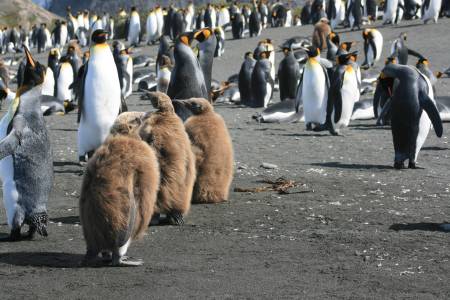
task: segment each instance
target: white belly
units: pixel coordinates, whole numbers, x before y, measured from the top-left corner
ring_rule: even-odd
[[[46,73],[42,87],[42,95],[47,95],[52,96],[54,95],[54,91],[55,83],[54,77],[52,69],[47,67],[46,72]]]
[[[324,72],[321,66],[318,64],[311,68],[307,66],[304,71],[302,89],[302,96],[304,109],[305,123],[313,123],[322,124],[325,122],[326,114],[326,108],[328,96],[328,91],[326,87],[326,80]]]
[[[71,101],[72,99],[72,90],[68,88],[73,82],[74,81],[73,74],[73,70],[70,64],[68,63],[62,63],[61,67],[57,81],[57,98],[62,101],[67,100]]]
[[[345,72],[344,77],[344,81],[341,89],[342,101],[342,108],[341,117],[339,121],[333,125],[335,125],[335,129],[339,129],[345,127],[347,127],[349,123],[353,113],[353,108],[355,102],[359,101],[360,93],[359,93],[356,75],[354,72]],[[332,122],[334,123],[334,111],[332,117]]]
[[[146,27],[147,31],[147,41],[148,43],[156,40],[157,38],[157,28],[158,30],[156,15],[152,14],[147,17]]]

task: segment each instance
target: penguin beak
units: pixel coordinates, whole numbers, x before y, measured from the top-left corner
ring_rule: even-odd
[[[26,46],[24,46],[25,53],[27,60],[27,64],[29,64],[33,69],[37,66],[36,65],[35,61],[30,52]]]

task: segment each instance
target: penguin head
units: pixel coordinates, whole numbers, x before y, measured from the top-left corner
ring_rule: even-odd
[[[338,34],[332,31],[332,32],[329,33],[328,37],[335,45],[339,45],[340,43],[340,39]]]
[[[405,32],[401,32],[403,33],[400,33],[399,37],[405,41],[407,40],[407,33]]]
[[[348,51],[350,51],[351,47],[355,45],[357,43],[355,42],[343,42],[340,46],[341,49]]]
[[[396,57],[394,56],[390,56],[388,57],[387,57],[385,61],[385,65],[392,64],[396,64],[397,62]]]
[[[169,96],[164,93],[160,92],[149,92],[145,91],[150,100],[152,104],[152,106],[160,112],[174,112],[174,108],[172,104],[172,100],[169,97]]]
[[[24,77],[22,85],[20,88],[26,86],[31,88],[38,85],[42,84],[44,82],[45,72],[45,67],[39,63],[40,62],[35,61],[30,52],[26,46],[24,46],[26,62],[26,64],[24,72]]]
[[[182,100],[183,103],[185,107],[189,109],[194,115],[198,115],[213,111],[214,111],[213,107],[208,100],[201,98],[192,98],[188,100]]]
[[[307,53],[309,58],[320,56],[320,50],[319,48],[314,46],[311,46],[305,49]]]
[[[193,37],[199,42],[201,43],[205,41],[210,38],[213,34],[213,31],[209,28],[204,28],[194,33]]]
[[[125,135],[138,134],[138,130],[141,124],[142,124],[142,120],[145,114],[144,112],[124,112],[119,115],[112,126],[110,132],[113,135]]]
[[[271,51],[262,51],[260,54],[260,59],[268,59],[271,53]]]
[[[356,61],[357,57],[358,51],[354,51],[354,52],[347,53],[343,53],[337,56],[336,59],[336,60],[339,65],[345,65],[351,62],[352,62]]]
[[[96,44],[102,44],[106,42],[108,32],[102,29],[96,29],[92,34],[91,40]]]
[[[362,33],[364,40],[366,40],[372,38],[372,29],[366,28],[368,29],[364,29]]]
[[[282,50],[285,56],[288,56],[291,52],[291,48],[289,47],[283,47]]]
[[[424,58],[425,57],[420,57],[417,62],[416,65],[416,67],[419,67],[419,65],[423,65],[428,66],[429,64],[429,63],[428,59]]]
[[[246,52],[244,56],[244,59],[253,59],[253,52],[249,52],[251,51],[247,52]]]
[[[194,33],[190,32],[186,32],[184,33],[179,35],[178,37],[178,41],[183,44],[189,47],[191,46],[192,41]]]

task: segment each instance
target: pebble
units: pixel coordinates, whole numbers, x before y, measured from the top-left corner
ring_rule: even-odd
[[[277,169],[278,167],[277,165],[269,163],[263,162],[261,165],[262,168],[269,169]]]

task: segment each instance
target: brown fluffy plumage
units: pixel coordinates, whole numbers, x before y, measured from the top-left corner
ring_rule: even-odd
[[[118,264],[122,263],[121,258],[124,254],[124,249],[119,249],[131,240],[139,239],[146,230],[153,213],[160,179],[158,162],[153,149],[140,139],[124,135],[115,135],[109,137],[88,162],[83,181],[80,202],[80,218],[87,247],[86,261],[94,260],[100,252],[112,253],[113,263]]]
[[[331,32],[331,27],[329,26],[329,22],[327,18],[323,18],[320,20],[315,25],[314,30],[312,38],[312,42],[313,46],[319,48],[320,50],[327,49],[326,38]]]
[[[145,114],[144,112],[137,112],[133,111],[131,112],[125,112],[120,114],[116,119],[114,123],[111,128],[110,133],[113,135],[119,134],[124,135],[134,135],[139,137],[138,133],[139,127]]]
[[[191,201],[192,191],[196,176],[195,161],[195,157],[192,152],[189,138],[185,131],[184,126],[180,118],[175,114],[171,99],[165,94],[158,92],[153,93],[148,93],[153,106],[158,110],[148,115],[144,120],[140,128],[140,137],[155,149],[160,167],[161,180],[157,203],[157,213],[164,213],[168,215],[169,222],[173,224],[181,224],[183,221],[183,217],[189,210]]]
[[[216,203],[228,200],[229,190],[233,177],[234,162],[233,153],[232,141],[225,123],[223,119],[219,114],[215,113],[212,106],[206,99],[192,98],[192,99],[181,101],[192,111],[194,115],[187,119],[185,123],[186,131],[189,135],[196,158],[197,177],[192,198],[194,203]]]

